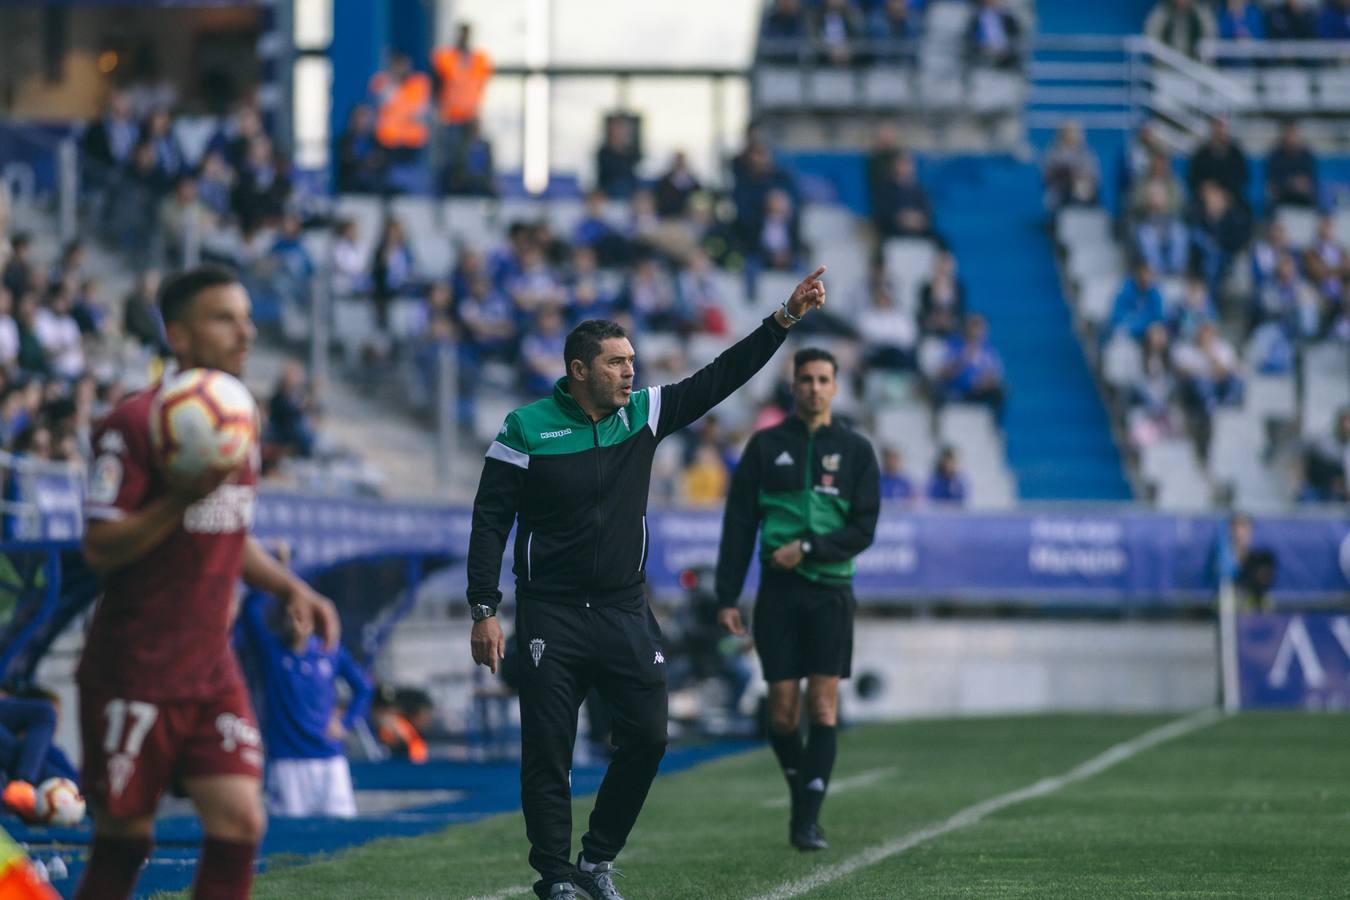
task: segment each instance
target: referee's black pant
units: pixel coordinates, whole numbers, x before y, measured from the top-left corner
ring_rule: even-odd
[[[661,632],[643,596],[599,609],[528,600],[518,603],[515,635],[519,654],[522,733],[522,803],[531,850],[529,860],[546,885],[567,880],[572,870],[570,773],[580,705],[592,686],[612,709],[614,754],[598,793],[581,846],[588,862],[612,861],[620,852],[638,816],[665,751],[667,739],[667,684]]]

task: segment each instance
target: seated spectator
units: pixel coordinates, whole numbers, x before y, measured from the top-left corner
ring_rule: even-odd
[[[914,485],[906,470],[902,451],[896,446],[885,446],[882,450],[880,481],[880,499],[907,502],[913,501],[915,494]]]
[[[596,187],[609,199],[628,199],[638,187],[636,171],[640,156],[633,130],[633,121],[622,115],[614,115],[606,118],[604,139],[596,154]]]
[[[108,312],[100,298],[100,282],[95,278],[90,277],[81,281],[73,298],[71,313],[84,337],[89,338],[97,338],[105,333]]]
[[[84,242],[77,238],[67,242],[63,248],[59,260],[52,268],[49,279],[49,283],[58,285],[67,282],[74,284],[78,283],[84,276],[85,254]]]
[[[1137,340],[1142,339],[1148,328],[1155,323],[1166,323],[1164,298],[1156,283],[1154,272],[1146,260],[1140,259],[1135,262],[1131,274],[1116,297],[1103,337],[1122,331]]]
[[[473,363],[492,360],[509,363],[514,361],[518,353],[517,322],[516,311],[511,302],[504,294],[493,289],[491,282],[485,275],[471,279],[469,294],[459,302],[459,316],[464,328],[464,340],[461,347],[467,351],[468,359]],[[473,379],[465,380],[462,376],[460,384],[469,384]]]
[[[535,316],[534,323],[521,342],[521,359],[524,369],[525,390],[531,395],[545,396],[550,393],[557,378],[557,362],[563,357],[566,334],[562,317],[558,310],[546,307]]]
[[[1197,411],[1209,415],[1217,406],[1236,405],[1242,402],[1243,385],[1237,370],[1237,356],[1232,346],[1219,335],[1217,328],[1212,322],[1200,326],[1193,341],[1176,343],[1173,352],[1173,365],[1180,378],[1187,401]]]
[[[385,219],[380,239],[374,250],[371,266],[372,297],[377,307],[377,318],[381,328],[387,327],[388,306],[395,299],[411,292],[416,288],[415,271],[415,261],[400,220],[390,217]]]
[[[861,335],[867,366],[876,369],[898,371],[910,371],[916,367],[915,349],[918,339],[918,330],[912,316],[900,308],[890,287],[884,280],[874,286],[871,305],[857,320],[857,331]]]
[[[911,0],[882,0],[868,13],[865,25],[867,38],[872,42],[871,57],[878,62],[911,64],[917,57],[917,53],[910,43],[919,35],[921,27],[911,6]]]
[[[1148,120],[1140,124],[1123,149],[1118,167],[1117,178],[1118,193],[1122,197],[1128,197],[1132,195],[1134,187],[1150,170],[1154,157],[1161,156],[1167,163],[1169,154],[1166,148],[1158,137],[1154,124]]]
[[[846,0],[822,0],[814,12],[811,23],[817,58],[821,64],[836,66],[849,66],[855,62],[855,41],[864,35],[864,25],[861,12]]]
[[[1340,309],[1332,312],[1327,330],[1327,337],[1338,342],[1350,344],[1350,285],[1347,285],[1342,295]]]
[[[587,319],[611,319],[615,313],[617,297],[602,284],[595,252],[587,246],[581,245],[574,248],[571,268],[568,274],[566,287],[567,297],[565,312],[568,325],[572,327]]]
[[[444,183],[446,193],[454,195],[492,197],[497,195],[492,145],[481,132],[480,122],[476,117],[464,123],[460,137],[454,144],[446,164]]]
[[[1195,0],[1159,0],[1147,17],[1145,24],[1145,34],[1179,52],[1194,58],[1198,57],[1198,45],[1203,40],[1214,38],[1217,34],[1217,27],[1213,15],[1208,8]]]
[[[3,276],[0,276],[4,288],[15,298],[21,297],[34,287],[34,272],[31,257],[31,237],[26,233],[20,232],[13,235],[10,244],[10,255],[4,267]]]
[[[1275,322],[1292,335],[1297,334],[1304,337],[1314,336],[1319,328],[1322,300],[1315,287],[1304,279],[1293,256],[1283,252],[1278,258],[1274,276],[1263,284],[1257,294],[1256,322]]]
[[[807,32],[806,20],[800,0],[773,0],[765,16],[761,29],[760,56],[766,62],[795,62],[799,60],[804,48]]]
[[[881,184],[880,193],[872,198],[873,219],[879,233],[884,237],[930,237],[933,233],[931,204],[924,188],[918,181],[916,163],[910,154],[902,152],[896,156],[889,178]]]
[[[1273,221],[1267,228],[1264,238],[1253,245],[1252,252],[1252,279],[1254,292],[1257,297],[1265,284],[1275,277],[1277,265],[1281,256],[1292,253],[1288,245],[1285,229],[1278,221]]]
[[[489,276],[495,289],[504,291],[512,280],[521,272],[521,261],[527,249],[534,244],[534,230],[529,224],[517,221],[510,224],[507,229],[507,246],[494,248],[489,257],[487,267]]]
[[[13,316],[13,305],[12,296],[8,290],[0,285],[0,379],[6,379],[16,368],[19,349],[19,331]],[[2,446],[4,440],[0,440]]]
[[[1171,357],[1171,341],[1166,325],[1154,322],[1144,334],[1140,375],[1128,389],[1128,402],[1133,409],[1142,410],[1143,415],[1130,417],[1130,440],[1135,447],[1144,447],[1181,433],[1185,427],[1175,411],[1174,402],[1177,398],[1177,384]]]
[[[1300,133],[1297,121],[1290,118],[1282,127],[1279,143],[1269,156],[1266,169],[1266,191],[1268,203],[1273,207],[1283,205],[1316,206],[1318,194],[1317,162]]]
[[[143,261],[147,258],[153,243],[153,235],[160,200],[169,186],[159,172],[153,146],[147,142],[140,142],[133,151],[131,162],[116,182],[109,208],[111,226],[121,249],[134,259]]]
[[[234,183],[234,175],[220,152],[209,152],[203,161],[197,180],[197,197],[216,217],[219,222],[230,215]]]
[[[434,708],[429,695],[419,689],[400,689],[382,688],[373,698],[370,709],[371,722],[377,738],[387,749],[391,757],[417,764],[427,763],[428,749],[422,734],[431,723]]]
[[[1164,211],[1170,216],[1180,216],[1185,210],[1185,188],[1173,170],[1170,159],[1164,154],[1152,154],[1141,176],[1134,180],[1129,196],[1128,211],[1131,220],[1137,221],[1147,217],[1152,211],[1151,195],[1160,194],[1164,201]]]
[[[1094,205],[1098,201],[1101,178],[1100,165],[1093,151],[1086,144],[1081,125],[1071,121],[1060,127],[1054,144],[1049,149],[1043,162],[1042,175],[1046,190],[1045,204],[1052,213],[1068,206]]]
[[[1187,172],[1187,185],[1193,199],[1199,201],[1205,182],[1214,182],[1225,190],[1233,201],[1245,206],[1248,180],[1248,164],[1245,154],[1231,137],[1228,122],[1219,116],[1211,119],[1209,138],[1190,157]]]
[[[988,340],[988,324],[982,315],[972,314],[966,318],[962,335],[949,340],[947,357],[940,375],[941,400],[947,402],[981,403],[989,406],[997,419],[1001,419],[1003,405],[1005,400],[1002,363],[999,355]]]
[[[572,244],[592,248],[601,264],[614,265],[625,263],[631,256],[631,247],[628,241],[608,219],[605,194],[597,189],[587,193],[583,215],[574,228],[571,238]]]
[[[1171,334],[1181,341],[1192,341],[1202,325],[1216,323],[1219,318],[1204,280],[1195,276],[1191,276],[1186,279],[1181,302],[1168,318]]]
[[[17,366],[21,372],[31,376],[46,377],[52,372],[45,347],[39,335],[38,320],[40,306],[36,292],[30,291],[18,298],[14,316],[18,333],[18,352],[16,358]]]
[[[311,421],[314,399],[312,387],[307,383],[303,364],[291,359],[284,365],[275,390],[268,404],[268,442],[297,457],[308,458],[313,457],[315,446],[315,430]]]
[[[697,507],[710,507],[719,505],[725,500],[730,479],[727,465],[718,446],[709,440],[701,440],[695,449],[692,460],[683,473],[682,484],[683,500],[687,505]]]
[[[1278,41],[1306,40],[1316,38],[1318,26],[1314,0],[1276,0],[1268,8],[1266,15],[1266,33],[1269,40]]]
[[[919,322],[922,333],[926,336],[948,337],[960,329],[965,315],[965,295],[964,286],[957,274],[957,262],[955,256],[947,250],[940,250],[936,256],[931,277],[920,289],[919,302]]]
[[[167,109],[160,108],[151,113],[142,129],[142,140],[149,142],[154,149],[157,169],[161,178],[167,183],[172,183],[188,171],[184,153],[173,131],[173,119]]]
[[[361,251],[356,223],[351,220],[340,220],[334,225],[335,237],[332,246],[330,259],[332,284],[335,297],[349,297],[354,296],[368,289],[367,260]]]
[[[1251,0],[1223,0],[1219,11],[1217,25],[1219,38],[1223,40],[1262,40],[1265,36],[1265,22],[1260,7]]]
[[[1321,12],[1317,22],[1317,35],[1320,40],[1343,41],[1350,40],[1350,0],[1323,0]]]
[[[123,90],[114,90],[109,97],[105,114],[86,129],[81,140],[81,156],[86,163],[84,175],[94,189],[99,190],[111,184],[119,170],[130,160],[134,148],[139,141],[141,129],[134,116],[129,95]]]
[[[78,325],[71,314],[73,299],[71,286],[61,285],[53,289],[47,304],[37,310],[34,320],[35,332],[44,349],[52,375],[67,380],[73,380],[83,373],[85,366],[82,336]]]
[[[657,214],[662,218],[676,218],[684,216],[688,208],[690,196],[701,189],[701,185],[689,168],[686,153],[682,150],[677,150],[673,156],[670,169],[660,177],[655,187],[655,202]]]
[[[375,135],[375,112],[369,105],[359,104],[350,111],[346,126],[338,139],[337,180],[339,193],[373,193],[379,191],[384,181],[385,157]]]
[[[801,242],[798,226],[799,222],[790,195],[784,190],[773,190],[766,196],[765,207],[756,256],[763,268],[778,270],[794,270],[801,251]]]
[[[1311,442],[1304,453],[1304,472],[1305,480],[1303,499],[1325,503],[1350,503],[1350,407],[1345,407],[1338,412],[1331,432]]]
[[[1244,210],[1235,204],[1227,191],[1215,182],[1204,182],[1199,197],[1199,209],[1191,230],[1192,248],[1190,266],[1204,276],[1212,293],[1218,293],[1233,261],[1246,245],[1250,234],[1250,222]]]
[[[699,249],[689,254],[677,278],[677,287],[680,305],[692,315],[696,331],[720,336],[729,334],[729,325],[725,309],[727,302],[711,261],[705,252]]]
[[[169,356],[170,352],[157,300],[161,277],[158,270],[148,269],[140,273],[133,291],[123,302],[123,334],[160,356]]]
[[[774,190],[782,190],[795,200],[798,192],[790,175],[777,165],[768,147],[757,136],[733,163],[733,187],[732,196],[736,210],[736,231],[741,247],[750,252],[757,246],[762,235],[763,218],[767,195]]]
[[[166,263],[175,268],[183,267],[185,260],[184,254],[190,242],[199,252],[203,242],[214,232],[216,225],[216,215],[197,197],[197,181],[190,176],[182,176],[177,180],[172,194],[161,202],[158,215],[159,227],[159,237]]]
[[[904,152],[900,142],[900,134],[896,126],[888,122],[882,122],[878,124],[866,162],[866,171],[868,196],[873,203],[880,195],[884,185],[888,183],[892,177],[896,158]]]
[[[1015,16],[1004,9],[1003,0],[978,0],[978,8],[971,20],[966,36],[967,52],[975,63],[997,68],[1012,69],[1019,67],[1021,55],[1021,24]]]
[[[1187,267],[1190,246],[1189,233],[1181,218],[1169,210],[1169,203],[1165,188],[1155,183],[1147,183],[1148,190],[1146,214],[1134,228],[1134,248],[1136,255],[1149,265],[1152,270],[1162,277],[1174,277],[1183,274]]]
[[[961,471],[956,448],[945,445],[940,451],[926,489],[926,497],[931,502],[944,505],[963,506],[966,501],[968,490],[965,476]]]
[[[274,157],[271,141],[266,136],[259,136],[251,142],[246,162],[239,170],[232,196],[232,209],[245,232],[271,225],[280,219],[290,193],[290,182],[278,159]]]
[[[560,309],[565,305],[567,297],[563,285],[538,244],[532,242],[523,248],[520,271],[507,283],[507,292],[518,310],[529,317],[545,309]]]
[[[655,257],[647,256],[638,261],[629,277],[624,306],[633,316],[641,329],[658,332],[681,334],[688,332],[691,323],[689,318],[681,307],[670,280]]]

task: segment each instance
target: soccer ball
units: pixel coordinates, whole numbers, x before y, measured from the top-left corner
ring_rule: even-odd
[[[36,790],[35,799],[35,814],[39,822],[49,825],[70,826],[78,824],[85,816],[86,804],[75,783],[64,777],[53,777],[41,783]]]
[[[150,426],[152,446],[168,472],[179,477],[192,478],[209,469],[234,470],[247,459],[257,440],[258,426],[258,409],[251,392],[236,378],[222,371],[197,368],[178,373],[163,384],[152,404]]]

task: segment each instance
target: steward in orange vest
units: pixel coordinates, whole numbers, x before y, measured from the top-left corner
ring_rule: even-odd
[[[432,55],[432,66],[439,83],[438,113],[441,123],[448,125],[463,125],[478,117],[486,85],[494,71],[494,63],[485,51],[470,48],[471,27],[463,23],[459,28],[456,46],[439,48]]]
[[[428,121],[430,113],[431,81],[426,75],[413,71],[409,57],[405,54],[397,53],[391,57],[387,72],[379,72],[371,79],[369,90],[377,103],[376,140],[382,147],[392,151],[414,151],[426,147],[429,135]]]

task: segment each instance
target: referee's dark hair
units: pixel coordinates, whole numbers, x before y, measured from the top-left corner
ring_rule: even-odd
[[[238,277],[229,270],[218,266],[207,265],[197,267],[175,275],[165,281],[159,292],[159,304],[163,321],[167,324],[182,321],[192,301],[203,291],[212,288],[238,283]]]
[[[802,367],[810,362],[821,361],[827,362],[831,365],[832,373],[837,375],[838,366],[835,357],[829,352],[820,348],[808,347],[796,351],[793,360],[793,374],[794,378],[798,375]]]
[[[567,336],[564,348],[564,361],[566,374],[571,375],[570,364],[572,360],[580,360],[587,368],[601,351],[601,344],[606,339],[627,337],[626,330],[616,323],[608,320],[593,319],[581,322]]]

